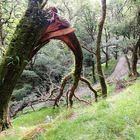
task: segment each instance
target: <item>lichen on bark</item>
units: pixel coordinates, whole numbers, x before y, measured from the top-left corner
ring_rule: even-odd
[[[25,67],[30,59],[30,55],[32,52],[38,41],[45,30],[47,26],[48,22],[47,15],[45,11],[41,9],[39,3],[38,5],[38,0],[34,0],[34,6],[29,6],[25,13],[25,14],[18,25],[10,43],[6,52],[0,64],[0,131],[4,130],[5,128],[9,127],[9,123],[7,117],[7,113],[8,103],[12,94],[12,92],[16,84],[17,80],[20,76]]]

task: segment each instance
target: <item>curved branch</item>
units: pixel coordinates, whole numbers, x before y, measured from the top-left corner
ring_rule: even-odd
[[[97,103],[98,94],[97,96],[97,91],[93,89],[89,81],[83,77],[80,77],[80,80],[88,85],[89,89],[94,92],[95,96],[95,100]]]

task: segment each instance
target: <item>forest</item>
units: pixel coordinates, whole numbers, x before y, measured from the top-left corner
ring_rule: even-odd
[[[140,0],[48,0],[0,0],[0,140],[93,140],[140,140],[140,85]]]

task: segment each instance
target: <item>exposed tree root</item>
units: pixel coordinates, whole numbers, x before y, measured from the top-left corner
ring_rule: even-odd
[[[66,95],[66,103],[68,108],[68,106],[72,107],[73,103],[73,97],[74,97],[79,101],[81,101],[85,103],[90,104],[89,102],[82,99],[81,99],[75,95],[75,91],[78,85],[78,82],[81,81],[87,84],[89,88],[95,95],[95,102],[97,102],[97,96],[98,98],[97,91],[93,89],[90,83],[86,78],[82,77],[81,76],[79,80],[77,80],[73,79],[75,80],[71,88],[67,90]],[[72,79],[73,74],[71,73],[69,74],[63,78],[61,86],[59,95],[57,96],[54,103],[54,107],[57,106],[57,107],[59,106],[58,103],[59,102],[61,97],[62,97],[64,93],[64,89],[67,83],[70,79]]]
[[[2,115],[4,116],[0,118],[0,132],[9,128],[12,127],[11,120],[10,122],[9,109],[7,105],[5,108],[6,109],[1,112],[0,113],[4,113]]]
[[[69,74],[62,79],[61,87],[60,88],[60,92],[58,96],[56,98],[54,103],[54,107],[57,106],[58,108],[58,103],[63,94],[64,90],[65,87],[67,82],[71,77],[71,73]]]
[[[80,80],[88,85],[89,89],[95,94],[95,102],[97,102],[98,94],[97,96],[97,91],[93,89],[89,81],[83,77],[80,77]]]
[[[15,110],[13,111],[10,110],[10,117],[12,117],[16,116],[18,112],[23,110],[26,107],[30,105],[34,112],[35,111],[32,105],[36,102],[41,101],[39,102],[53,101],[54,103],[54,107],[56,106],[58,107],[59,105],[58,104],[64,93],[64,91],[65,87],[69,80],[71,80],[73,78],[73,74],[71,73],[68,74],[68,75],[63,78],[60,88],[59,88],[52,90],[50,94],[46,100],[45,96],[42,100],[42,98],[35,100],[33,100],[29,102],[27,101],[23,102],[23,104]],[[77,88],[78,84],[78,83],[76,80],[71,87],[66,91],[66,103],[67,107],[72,107],[73,103],[73,97],[74,97],[79,101],[83,102],[87,104],[92,104],[90,103],[89,102],[82,99],[81,99],[75,95],[75,89]],[[97,102],[97,97],[100,97],[97,95],[97,91],[93,89],[90,83],[86,78],[82,77],[80,77],[79,81],[81,81],[87,84],[89,88],[95,95],[95,102]],[[56,90],[59,89],[60,91],[58,96],[56,98],[54,95],[54,91]],[[9,128],[9,125],[10,123],[3,125],[3,129],[5,128]]]
[[[0,131],[3,131],[7,129],[12,127],[12,126],[9,116],[7,119],[2,121],[0,124]]]

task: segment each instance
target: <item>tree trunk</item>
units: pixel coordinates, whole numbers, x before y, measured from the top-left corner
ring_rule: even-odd
[[[115,52],[114,56],[116,61],[118,58],[118,46],[116,46],[115,49],[114,54]]]
[[[95,66],[94,55],[92,53],[92,71],[93,79],[93,83],[96,83],[97,82],[95,72]]]
[[[30,59],[30,56],[40,37],[46,27],[48,23],[48,22],[46,18],[46,12],[45,12],[40,8],[42,3],[41,4],[39,0],[30,0],[31,4],[28,8],[25,14],[17,27],[10,44],[0,64],[0,131],[4,130],[5,128],[9,127],[9,123],[7,117],[8,104],[17,81]]]
[[[108,51],[108,45],[106,48],[106,68],[108,68],[108,62],[109,58]]]
[[[138,75],[139,77],[139,73],[137,71],[137,66],[138,56],[137,51],[138,53],[138,49],[140,46],[140,37],[133,49],[132,60],[132,75],[137,77]]]
[[[105,60],[106,65],[105,66],[107,70],[108,66],[108,62],[109,58],[108,51],[108,46],[106,46],[106,48],[105,52],[103,48],[102,51],[105,55],[106,59]]]
[[[100,82],[102,91],[102,95],[103,97],[107,97],[107,88],[105,80],[102,69],[101,64],[101,59],[100,48],[102,35],[104,22],[105,22],[106,14],[106,0],[101,0],[102,6],[102,14],[101,21],[99,23],[98,28],[98,32],[96,46],[96,54],[97,66],[97,70],[99,77]]]
[[[109,46],[106,46],[106,50],[105,51],[103,50],[104,55],[105,53],[106,59],[106,65],[105,65],[107,69],[108,67],[108,62],[109,58],[108,49]],[[105,38],[106,44],[110,38],[109,36],[110,36],[108,32],[107,34],[107,30],[108,29],[104,28],[105,32]]]
[[[27,64],[32,58],[40,49],[42,47],[47,43],[48,43],[50,39],[59,39],[65,42],[70,48],[74,54],[75,58],[75,68],[73,74],[73,84],[70,91],[69,102],[70,100],[70,105],[72,105],[72,98],[74,94],[74,92],[77,87],[80,77],[82,66],[83,55],[82,52],[80,45],[74,33],[75,29],[71,28],[69,28],[69,24],[63,20],[59,20],[61,19],[57,16],[54,20],[55,21],[51,22],[53,14],[57,15],[55,12],[55,8],[50,9],[52,13],[50,13],[50,14],[43,10],[44,4],[42,0],[30,0],[28,6],[28,8],[16,29],[10,44],[0,64],[0,131],[4,130],[5,128],[9,127],[9,122],[7,118],[8,103],[10,100],[13,91],[17,81],[24,69]],[[65,27],[65,31],[64,33],[64,29]],[[55,24],[58,23],[60,24]]]
[[[2,4],[0,2],[0,45],[3,45],[3,30],[2,17]]]
[[[125,56],[128,67],[129,70],[128,75],[129,76],[133,75],[132,74],[131,69],[131,65],[128,57],[127,54],[124,54],[124,56]]]

